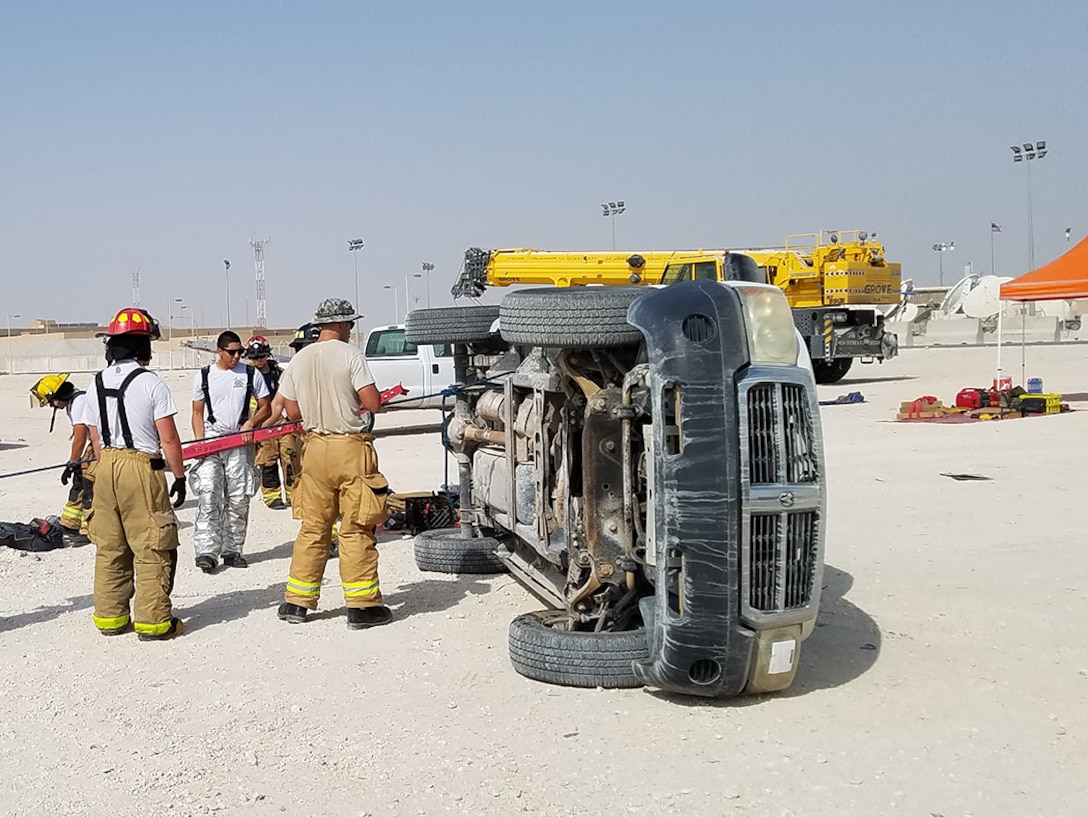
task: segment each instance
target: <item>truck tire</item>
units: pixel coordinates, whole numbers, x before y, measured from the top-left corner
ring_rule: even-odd
[[[843,379],[850,369],[853,362],[853,358],[840,358],[828,362],[824,360],[812,360],[815,383],[827,385],[836,383]]]
[[[642,340],[641,332],[627,322],[627,312],[632,303],[647,292],[643,287],[599,287],[545,288],[513,291],[504,298],[500,311],[500,330],[504,339],[511,343],[535,346],[596,348],[636,344]]]
[[[522,615],[512,620],[509,628],[508,647],[512,665],[518,673],[531,679],[563,686],[589,688],[635,688],[643,685],[635,676],[632,669],[633,662],[649,658],[645,630],[598,633],[571,631],[564,626],[570,616],[564,611],[550,610]]]
[[[408,342],[419,345],[424,344],[467,343],[488,340],[491,336],[491,327],[500,314],[498,305],[475,305],[441,308],[419,309],[408,312],[405,325],[405,338]]]
[[[508,569],[497,553],[500,543],[489,537],[465,538],[460,528],[442,528],[423,531],[414,538],[414,557],[418,569],[424,572],[488,575],[506,573]]]

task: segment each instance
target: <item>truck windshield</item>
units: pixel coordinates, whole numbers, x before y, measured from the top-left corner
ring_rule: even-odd
[[[667,266],[661,280],[662,284],[668,285],[693,280],[693,274],[695,280],[718,280],[716,260],[707,260],[691,263],[674,263]]]

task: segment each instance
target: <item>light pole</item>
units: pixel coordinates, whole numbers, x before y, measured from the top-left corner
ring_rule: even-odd
[[[954,241],[946,243],[937,243],[932,246],[933,250],[939,253],[940,262],[939,263],[939,285],[943,287],[943,254],[946,252],[955,250]]]
[[[176,299],[180,304],[179,309],[181,313],[178,317],[182,319],[188,319],[190,322],[190,337],[193,337],[195,329],[192,315],[186,313],[186,310],[190,309],[189,305],[181,303],[182,299]],[[186,368],[187,362],[187,354],[183,351],[182,364],[182,369]]]
[[[385,285],[383,288],[387,290],[393,290],[394,294],[395,316],[395,323],[399,323],[399,300],[398,287],[395,285]]]
[[[1009,147],[1013,152],[1013,163],[1024,162],[1028,169],[1028,219],[1029,241],[1029,272],[1035,269],[1032,189],[1031,170],[1032,162],[1037,159],[1043,159],[1048,153],[1045,141],[1038,141],[1034,143],[1023,143],[1022,147],[1014,145]]]
[[[168,334],[167,340],[169,349],[169,368],[173,370],[174,352],[172,345],[172,324],[174,317],[173,309],[175,303],[182,303],[182,298],[171,298],[168,303],[168,322],[167,326]]]
[[[357,265],[357,252],[364,247],[364,241],[359,238],[348,240],[348,250],[352,253],[354,274],[354,289],[355,301],[353,305],[357,311],[360,307]]]
[[[224,259],[226,282],[226,302],[225,325],[224,329],[230,329],[230,305],[229,282],[229,270],[231,265],[229,260]]]
[[[410,309],[410,278],[423,279],[423,274],[421,273],[405,273],[405,310],[406,316]]]
[[[12,374],[12,349],[11,318],[20,318],[21,314],[13,314],[9,313],[7,316],[7,328],[8,350],[8,359],[7,363],[8,375]]]
[[[430,294],[430,272],[434,270],[435,266],[433,263],[427,262],[422,262],[422,268],[423,272],[426,276],[427,292],[427,306],[429,309],[431,305]]]
[[[625,210],[625,204],[623,200],[614,202],[600,203],[603,210],[602,216],[611,218],[612,238],[612,248],[614,251],[616,247],[615,234],[615,215],[622,214]]]

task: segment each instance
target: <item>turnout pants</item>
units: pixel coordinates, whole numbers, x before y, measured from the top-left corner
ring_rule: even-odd
[[[199,499],[195,524],[194,541],[196,556],[209,555],[218,562],[222,554],[241,554],[247,531],[250,499],[257,490],[255,471],[252,463],[253,451],[252,446],[244,446],[204,456],[191,472],[189,482]]]
[[[293,517],[303,520],[295,543],[285,595],[285,601],[313,610],[318,606],[322,579],[328,557],[332,528],[338,516],[342,517],[339,533],[339,567],[346,605],[350,607],[374,607],[382,604],[379,582],[375,527],[385,520],[388,483],[378,470],[378,462],[371,434],[333,435],[308,434],[305,441],[301,476],[294,492]]]
[[[59,522],[64,528],[87,535],[91,513],[93,494],[93,470],[95,463],[91,462],[83,465],[72,476],[68,499],[61,512]],[[93,448],[89,442],[81,457],[82,460],[93,460]]]
[[[299,440],[297,435],[290,434],[268,439],[258,445],[254,464],[260,469],[262,499],[268,506],[281,497],[281,485],[280,470],[282,465],[283,475],[283,500],[289,504],[294,481],[300,470]]]
[[[90,523],[90,535],[96,546],[94,581],[94,624],[101,630],[123,629],[130,622],[129,603],[134,596],[133,624],[138,633],[160,635],[170,630],[172,615],[171,593],[176,570],[178,539],[176,517],[170,505],[164,469],[152,470],[152,456],[132,449],[104,448],[96,468],[95,511]]]

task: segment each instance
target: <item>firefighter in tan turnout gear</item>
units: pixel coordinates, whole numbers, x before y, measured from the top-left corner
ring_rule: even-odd
[[[41,407],[50,406],[53,410],[50,426],[50,433],[54,428],[57,409],[64,409],[72,425],[71,444],[67,463],[61,475],[62,486],[71,482],[68,499],[61,512],[59,521],[63,530],[62,539],[66,547],[87,545],[90,541],[87,535],[93,495],[93,452],[84,415],[87,403],[85,393],[77,388],[69,379],[67,373],[45,375],[30,389]]]
[[[362,431],[361,407],[375,414],[380,410],[380,397],[361,351],[347,344],[355,321],[360,317],[350,302],[340,299],[327,299],[318,307],[312,322],[320,326],[318,341],[296,353],[284,373],[280,386],[288,418],[302,421],[305,437],[301,477],[293,495],[293,514],[303,521],[294,545],[284,602],[278,609],[278,617],[290,623],[304,623],[308,611],[317,609],[323,574],[329,554],[331,527],[341,515],[339,564],[349,630],[385,624],[393,618],[390,609],[383,605],[379,582],[375,527],[385,520],[388,483],[380,473],[372,435]]]
[[[177,565],[177,522],[169,497],[176,497],[175,508],[185,500],[186,490],[182,452],[174,417],[178,410],[166,383],[143,366],[151,359],[152,318],[136,307],[120,310],[109,325],[106,343],[107,367],[97,374],[87,394],[86,419],[96,456],[94,511],[90,524],[90,535],[96,546],[93,622],[103,635],[117,635],[127,631],[131,623],[141,640],[164,640],[182,634],[182,622],[172,614],[171,594]],[[168,467],[174,479],[168,492],[164,474]],[[134,598],[134,607],[130,617],[129,602]]]
[[[285,509],[290,502],[293,483],[299,471],[300,443],[296,434],[287,434],[265,440],[258,445],[254,463],[260,472],[262,499],[270,509]],[[264,379],[273,405],[283,405],[276,399],[283,370],[272,357],[271,347],[267,339],[259,335],[254,335],[246,342],[245,355]],[[282,409],[277,413],[272,413],[264,425],[275,425],[285,422]],[[251,411],[255,411],[256,407],[251,400]],[[281,497],[281,465],[283,473]]]

